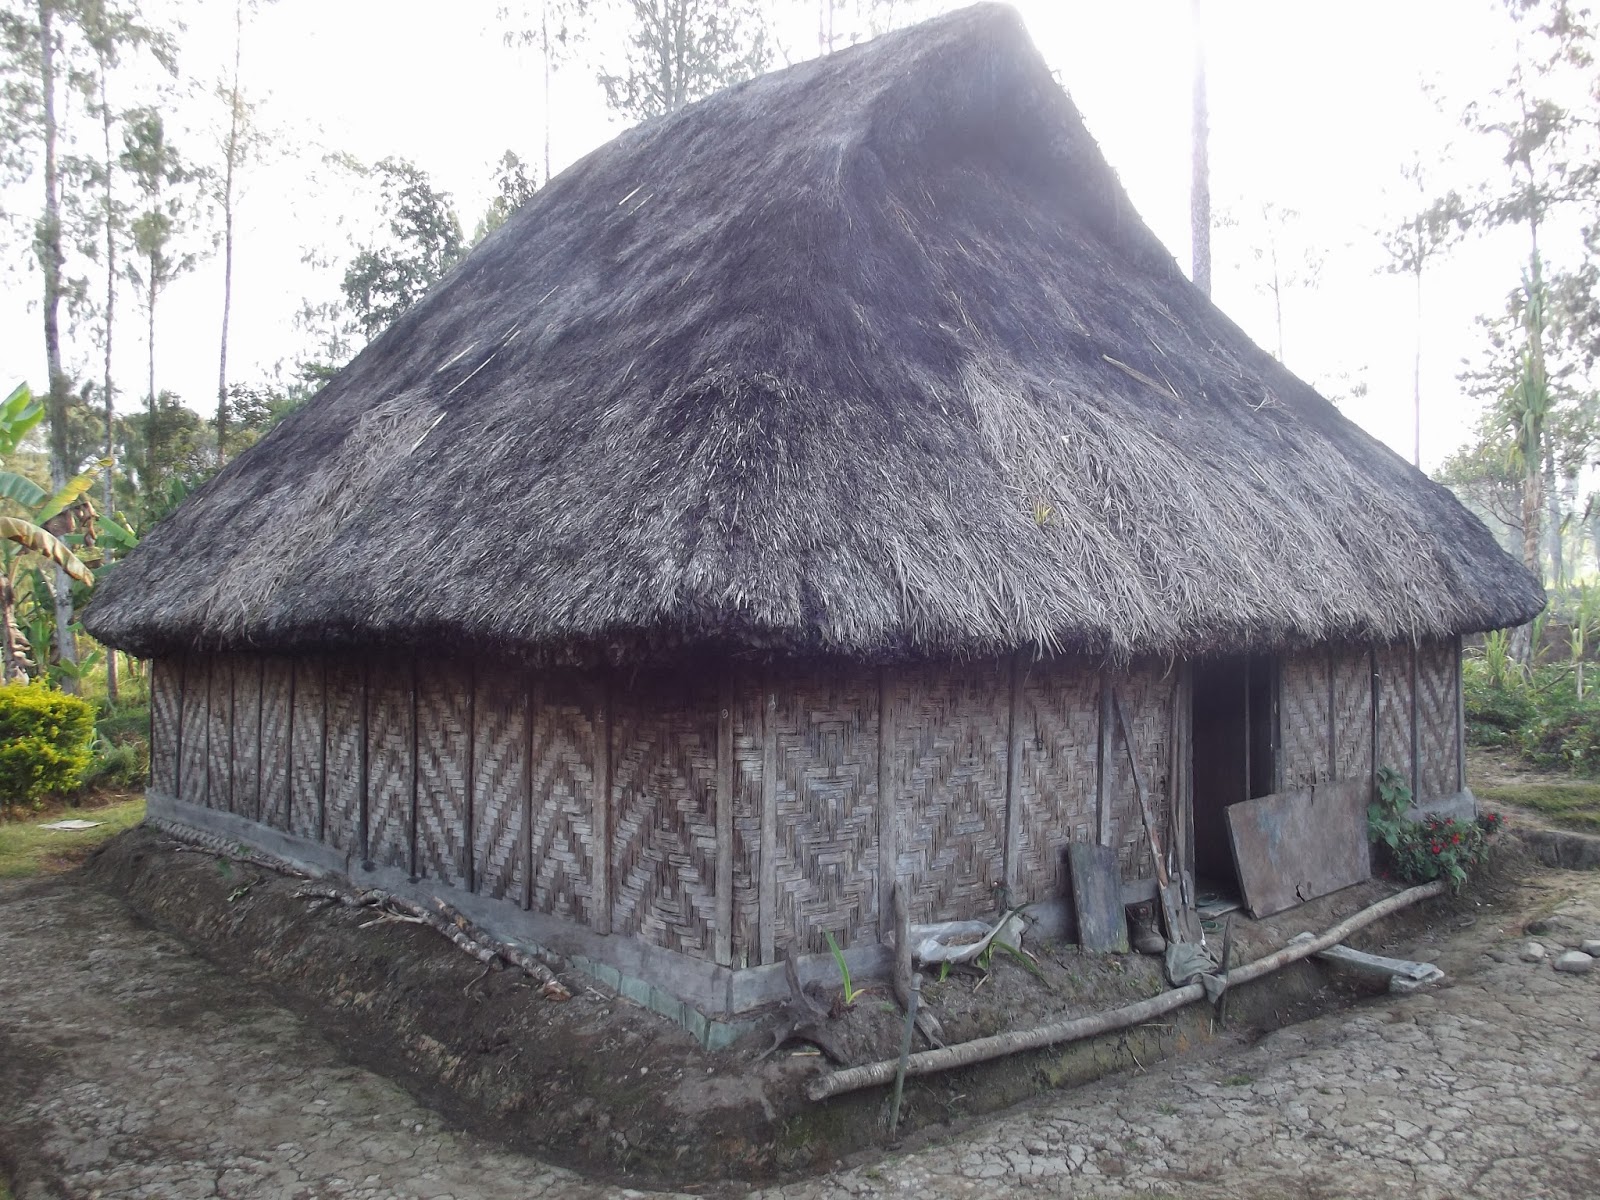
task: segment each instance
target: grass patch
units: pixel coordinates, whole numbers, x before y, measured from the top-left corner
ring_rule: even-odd
[[[1600,834],[1600,782],[1552,779],[1476,787],[1473,792],[1485,806],[1505,805],[1537,813],[1557,825],[1577,831]]]
[[[141,798],[95,808],[67,808],[45,815],[0,822],[0,879],[26,878],[68,869],[80,862],[96,847],[114,835],[139,823],[145,816],[145,801]],[[82,819],[103,822],[94,828],[80,831],[49,830],[41,827],[44,823],[65,819]]]

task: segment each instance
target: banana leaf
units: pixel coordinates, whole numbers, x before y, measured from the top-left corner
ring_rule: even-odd
[[[71,577],[88,586],[93,586],[94,576],[64,542],[33,522],[13,517],[0,516],[0,539],[8,540],[62,567]]]

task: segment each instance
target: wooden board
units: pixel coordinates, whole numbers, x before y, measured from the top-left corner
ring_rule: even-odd
[[[1083,950],[1093,952],[1129,953],[1129,939],[1120,886],[1120,873],[1116,851],[1112,847],[1073,841],[1067,845],[1068,872],[1078,940]]]
[[[1348,780],[1297,791],[1278,793],[1232,805],[1227,810],[1228,826],[1246,905],[1254,917],[1261,918],[1365,880],[1371,875],[1366,822],[1367,781]]]

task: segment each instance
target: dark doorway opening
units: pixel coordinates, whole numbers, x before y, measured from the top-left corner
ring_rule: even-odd
[[[1196,663],[1193,675],[1192,777],[1195,872],[1199,893],[1238,898],[1238,874],[1227,829],[1226,809],[1233,804],[1274,792],[1277,784],[1277,672],[1274,658],[1254,655],[1223,658]]]

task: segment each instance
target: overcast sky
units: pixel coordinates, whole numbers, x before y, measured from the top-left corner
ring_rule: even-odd
[[[1263,204],[1300,213],[1282,249],[1291,272],[1305,249],[1326,261],[1312,287],[1291,287],[1284,295],[1284,348],[1287,365],[1333,394],[1363,382],[1368,395],[1343,401],[1346,413],[1409,458],[1413,304],[1410,281],[1379,273],[1385,257],[1376,238],[1415,202],[1398,175],[1402,163],[1420,155],[1442,185],[1468,185],[1497,170],[1494,155],[1458,127],[1459,108],[1503,80],[1512,52],[1505,19],[1491,0],[1349,0],[1341,6],[1262,0],[1209,0],[1206,36],[1210,77],[1213,204],[1242,223],[1215,234],[1215,299],[1270,350],[1277,336],[1255,229]],[[412,159],[454,196],[469,233],[489,197],[493,165],[507,147],[536,162],[543,136],[536,60],[503,47],[494,0],[281,0],[256,17],[244,58],[247,83],[263,101],[263,120],[280,131],[281,162],[253,177],[241,213],[230,377],[254,383],[298,345],[290,320],[302,297],[336,292],[338,274],[302,264],[303,251],[340,241],[333,214],[353,207],[345,184],[305,184],[305,162],[326,146],[371,162],[388,155]],[[1187,267],[1190,91],[1194,39],[1189,0],[1022,0],[1016,5],[1147,222]],[[1521,245],[1505,236],[1468,243],[1428,279],[1424,336],[1424,466],[1430,466],[1463,441],[1473,414],[1454,381],[1462,360],[1480,342],[1472,319],[1499,308],[1519,277]],[[158,382],[202,410],[214,403],[221,267],[214,259],[172,289],[158,332]],[[573,65],[558,73],[553,148],[557,171],[621,129],[608,115],[591,67]],[[0,300],[9,335],[0,351],[0,375],[43,381],[34,274],[11,272]],[[205,77],[219,73],[231,36],[231,2],[190,6],[182,54],[187,73]],[[121,334],[123,408],[143,392],[143,343],[130,320]],[[1570,257],[1576,236],[1555,237],[1551,257]],[[815,49],[801,32],[788,50],[799,57]],[[215,152],[191,132],[189,153]],[[814,7],[785,0],[803,21]],[[203,108],[193,101],[173,107],[192,116]]]

